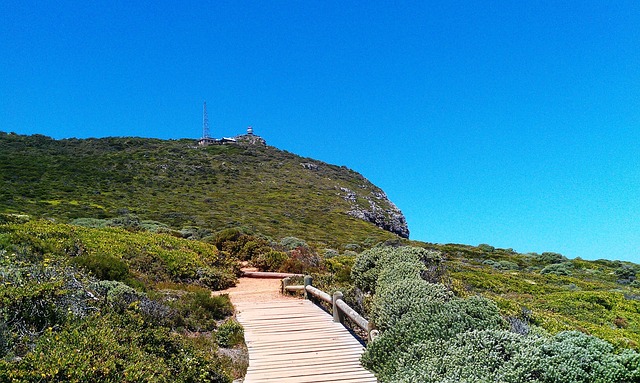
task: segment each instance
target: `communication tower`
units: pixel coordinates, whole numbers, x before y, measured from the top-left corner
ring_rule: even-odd
[[[208,120],[207,110],[206,101],[204,101],[203,110],[203,139],[209,139],[210,137],[209,125]]]

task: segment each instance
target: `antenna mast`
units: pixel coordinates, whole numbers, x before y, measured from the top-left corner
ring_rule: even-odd
[[[203,138],[208,139],[206,138],[210,138],[210,134],[209,127],[207,111],[206,102],[205,100],[203,107]]]

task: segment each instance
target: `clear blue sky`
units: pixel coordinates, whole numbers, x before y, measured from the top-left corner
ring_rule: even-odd
[[[25,134],[41,133],[55,138],[121,136],[171,138],[200,137],[202,102],[207,101],[212,136],[240,135],[249,124],[272,146],[354,169],[385,190],[406,215],[413,239],[440,243],[489,244],[522,252],[558,251],[569,257],[622,259],[640,262],[640,3],[636,1],[356,1],[0,1],[0,130]]]

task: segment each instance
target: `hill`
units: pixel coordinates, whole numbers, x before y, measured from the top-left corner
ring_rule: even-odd
[[[141,333],[145,336],[99,362],[102,373],[114,381],[125,381],[127,366],[138,366],[138,376],[181,368],[178,381],[187,381],[197,374],[212,374],[210,381],[229,381],[242,375],[242,361],[229,359],[225,350],[242,342],[237,324],[231,320],[228,300],[211,301],[210,292],[234,284],[242,260],[260,269],[314,274],[314,283],[326,291],[343,290],[346,301],[382,329],[382,339],[369,345],[365,360],[383,381],[426,381],[433,360],[449,360],[441,376],[478,374],[485,380],[514,370],[509,360],[534,366],[519,370],[526,381],[596,381],[601,372],[612,376],[602,381],[633,381],[640,376],[640,355],[634,351],[640,349],[640,266],[629,262],[571,260],[554,252],[523,254],[486,245],[433,244],[409,240],[405,219],[380,189],[356,172],[269,147],[258,136],[239,136],[234,144],[199,147],[191,140],[120,138],[54,140],[40,135],[0,134],[0,287],[0,379],[36,380],[43,376],[82,381],[78,374],[90,373],[75,351],[91,343],[86,340],[95,335],[102,348],[108,348],[118,325],[126,329],[124,336]],[[590,355],[579,367],[569,366],[577,354]],[[562,369],[574,371],[580,379],[552,375]],[[602,371],[588,369],[604,360],[609,366]],[[195,358],[198,363],[184,367],[180,358]],[[627,371],[634,376],[628,379],[614,377]],[[500,352],[486,356],[494,343]],[[51,357],[42,363],[38,359],[42,352]],[[145,337],[154,335],[151,349]],[[401,365],[384,361],[410,361]]]
[[[21,213],[67,221],[87,218],[102,219],[134,216],[159,226],[189,234],[197,230],[213,232],[232,227],[242,227],[244,231],[273,237],[298,236],[323,246],[336,247],[347,244],[369,245],[399,236],[407,238],[409,234],[404,216],[387,198],[383,191],[352,170],[299,156],[268,146],[256,136],[240,136],[237,144],[197,146],[194,140],[166,140],[139,138],[66,139],[56,140],[40,135],[26,136],[0,132],[0,213]]]

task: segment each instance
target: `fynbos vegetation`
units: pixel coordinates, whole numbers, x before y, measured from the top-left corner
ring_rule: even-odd
[[[380,247],[359,254],[352,272],[355,286],[372,295],[371,318],[382,331],[380,337],[369,344],[362,359],[365,366],[376,372],[383,382],[612,382],[636,382],[640,377],[640,353],[627,349],[617,349],[610,343],[578,331],[562,331],[553,335],[541,328],[527,322],[529,313],[521,318],[506,318],[501,315],[499,307],[491,300],[475,295],[464,298],[456,295],[442,283],[433,283],[424,279],[425,272],[441,254],[421,248],[396,248]]]

